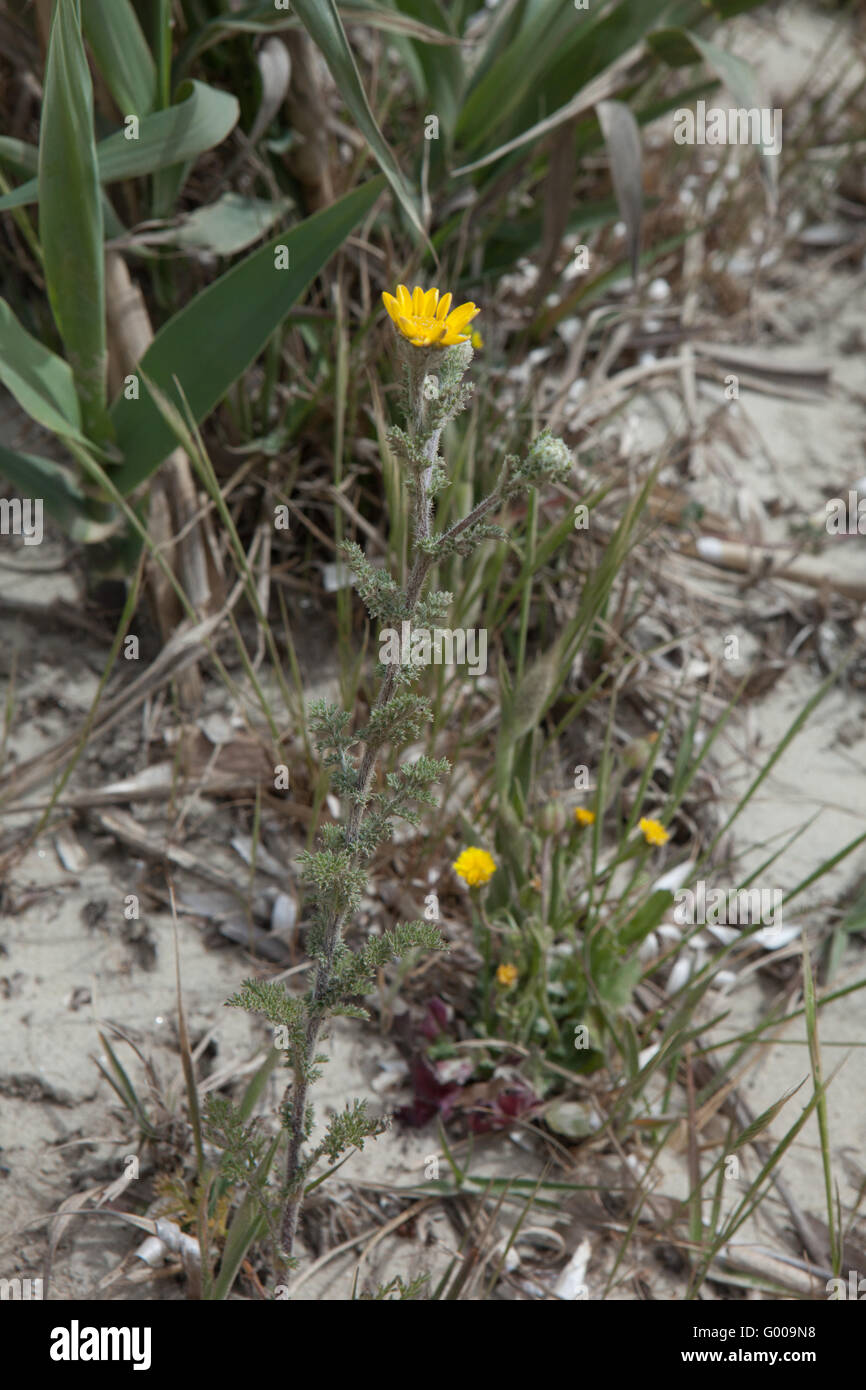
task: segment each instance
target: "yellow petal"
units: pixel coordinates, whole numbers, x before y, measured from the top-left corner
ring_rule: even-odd
[[[383,292],[382,297],[384,305],[390,317],[396,323],[401,311],[401,307],[398,301],[394,296],[387,292]]]
[[[444,329],[444,324],[441,331],[438,327],[430,327],[426,326],[416,326],[417,339],[419,344],[426,346],[434,346],[439,340]]]
[[[481,311],[473,302],[466,302],[449,314],[446,321],[450,331],[459,333]]]
[[[440,300],[436,312],[436,317],[440,319],[445,319],[448,313],[453,297],[452,292],[447,292]]]
[[[405,315],[400,315],[397,320],[397,324],[402,333],[411,340],[414,340],[416,329],[412,322]]]
[[[426,293],[423,300],[422,313],[423,317],[434,317],[439,295],[439,291],[435,288],[431,288]]]
[[[397,288],[397,299],[399,303],[401,313],[408,314],[412,312],[412,297],[408,289],[405,285],[401,284]]]
[[[412,312],[417,316],[421,316],[424,299],[424,290],[419,286],[415,286],[412,295]]]

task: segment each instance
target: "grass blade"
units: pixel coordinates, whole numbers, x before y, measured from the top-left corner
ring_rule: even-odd
[[[97,1030],[97,1034],[107,1055],[107,1064],[98,1059],[97,1066],[135,1118],[143,1134],[151,1137],[155,1132],[145,1107],[139,1098],[134,1086],[106,1036],[102,1031]]]
[[[834,1275],[838,1275],[840,1271],[839,1235],[837,1231],[834,1207],[832,1165],[826,1095],[826,1090],[823,1081],[821,1052],[818,1030],[815,986],[807,942],[803,942],[803,995],[808,1046],[816,1100],[816,1115],[818,1124],[824,1177],[831,1262]]]

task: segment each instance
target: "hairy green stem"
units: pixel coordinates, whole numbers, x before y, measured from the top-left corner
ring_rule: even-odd
[[[316,1075],[317,1047],[325,1019],[339,1012],[367,1016],[349,1001],[369,992],[377,965],[399,958],[416,945],[442,950],[445,944],[438,930],[427,922],[401,923],[353,953],[343,942],[343,932],[365,890],[368,865],[377,842],[389,833],[392,813],[418,824],[418,811],[407,809],[408,803],[435,804],[427,788],[450,768],[447,759],[418,758],[384,780],[394,794],[376,788],[381,751],[390,744],[396,753],[419,729],[424,713],[432,717],[430,702],[402,691],[417,673],[403,670],[404,652],[380,657],[384,670],[365,733],[352,737],[350,712],[318,700],[314,714],[325,766],[338,767],[338,787],[347,800],[345,825],[328,827],[321,837],[323,852],[302,855],[307,876],[315,885],[315,976],[304,1001],[290,997],[276,985],[250,981],[226,1003],[263,1014],[289,1036],[291,1074],[280,1117],[288,1138],[280,1242],[283,1255],[292,1259],[308,1174],[323,1153],[331,1159],[382,1130],[380,1121],[367,1116],[363,1100],[329,1122],[323,1142],[304,1152],[313,1117],[307,1098]],[[407,468],[412,502],[412,563],[404,589],[390,574],[377,575],[357,543],[343,546],[372,619],[411,626],[421,610],[425,622],[448,606],[452,595],[437,592],[423,598],[428,579],[438,560],[503,532],[483,520],[501,502],[544,481],[562,482],[573,466],[567,446],[545,429],[535,439],[523,462],[508,454],[493,492],[440,536],[433,533],[433,499],[445,480],[439,448],[442,431],[467,405],[472,387],[461,383],[473,355],[466,341],[442,352],[402,345],[406,374],[405,413],[409,430],[389,430],[389,439]],[[350,752],[361,744],[360,758]]]
[[[302,1155],[310,1073],[323,1020],[322,1008],[330,990],[335,955],[347,913],[334,913],[326,926],[313,989],[302,1054],[295,1067],[290,1099],[291,1123],[286,1170],[287,1197],[281,1231],[282,1249],[288,1256],[292,1255],[303,1198],[304,1174]],[[358,853],[357,844],[382,744],[366,744],[358,775],[358,798],[353,801],[346,828],[346,846],[354,851],[354,863]],[[438,452],[441,429],[434,429],[425,442],[423,451],[429,465],[417,481],[414,532],[416,542],[430,537],[432,518],[432,502],[428,490]],[[417,552],[406,588],[405,619],[411,622],[433,561],[425,552]],[[394,693],[398,662],[388,664],[374,707],[374,712],[388,704]],[[413,412],[413,428],[416,436],[424,432],[424,401],[419,379],[410,383]]]

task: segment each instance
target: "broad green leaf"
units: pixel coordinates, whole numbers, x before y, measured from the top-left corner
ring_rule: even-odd
[[[196,421],[201,421],[248,368],[290,310],[383,190],[383,179],[376,177],[325,209],[265,244],[209,286],[162,327],[140,362],[141,371],[174,402],[177,398],[176,376]],[[125,462],[111,475],[121,493],[128,493],[147,477],[177,444],[153,399],[143,394],[139,400],[116,399],[111,414]],[[286,247],[289,269],[276,269],[275,248]]]
[[[371,109],[334,0],[293,0],[293,8],[311,37],[323,54],[343,100],[353,116],[399,201],[416,230],[426,238],[415,203],[394,155],[381,132]]]
[[[224,256],[230,256],[246,249],[270,231],[273,226],[284,217],[292,205],[292,199],[267,200],[247,197],[228,191],[212,204],[196,209],[172,228],[134,238],[133,243],[146,245],[167,244],[179,247],[187,251],[204,251]]]
[[[715,44],[693,33],[686,34],[707,64],[728,88],[739,105],[749,108],[759,105],[757,80],[754,71],[749,64]]]
[[[38,148],[26,142],[10,137],[0,137],[0,164],[7,165],[18,173],[35,175],[38,170]]]
[[[109,431],[105,414],[107,357],[105,327],[103,220],[93,129],[93,98],[91,80],[81,34],[78,0],[55,6],[47,55],[39,149],[39,227],[49,302],[67,353],[81,403],[85,432],[99,442],[105,440]]]
[[[0,298],[0,380],[30,417],[54,433],[74,437],[82,444],[87,443],[81,433],[81,414],[72,371],[66,362],[47,348],[24,328],[6,301]]]
[[[70,470],[54,461],[42,457],[19,453],[0,445],[0,473],[25,497],[42,500],[45,509],[75,541],[91,543],[104,539],[116,530],[115,524],[92,521],[87,516],[88,498],[76,483]]]
[[[626,102],[608,100],[597,103],[596,110],[608,152],[614,189],[622,218],[626,225],[629,256],[633,280],[637,283],[640,248],[640,235],[643,203],[641,138],[637,122]]]
[[[122,115],[136,114],[141,117],[152,111],[156,102],[157,80],[156,68],[131,0],[82,0],[82,17],[85,36],[101,73]]]
[[[234,96],[196,81],[182,83],[177,92],[178,100],[170,107],[145,117],[140,123],[138,140],[127,139],[124,131],[119,131],[99,143],[96,148],[99,179],[105,183],[146,175],[165,167],[189,160],[220,143],[231,132],[239,117],[239,104]],[[38,180],[32,180],[0,199],[0,211],[32,203],[38,200]]]
[[[291,79],[291,60],[288,48],[282,40],[275,36],[271,36],[258,46],[256,57],[260,90],[259,106],[247,137],[250,146],[256,146],[266,133],[283,106],[288,93]]]
[[[140,126],[138,140],[128,140],[121,130],[99,144],[100,178],[108,184],[122,178],[136,178],[187,163],[222,142],[238,123],[240,108],[236,97],[200,82],[182,82],[175,94],[174,104],[147,116]]]

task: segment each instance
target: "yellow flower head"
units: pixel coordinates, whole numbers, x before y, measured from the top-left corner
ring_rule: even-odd
[[[669,834],[658,820],[647,818],[642,818],[639,823],[639,827],[649,845],[662,846],[670,839]]]
[[[473,329],[470,334],[470,341],[473,349],[479,350],[484,347],[484,342],[482,334],[477,329]]]
[[[418,285],[411,292],[402,284],[397,287],[396,297],[384,291],[382,297],[383,303],[399,332],[414,346],[443,348],[468,341],[471,335],[464,331],[469,323],[481,310],[473,302],[466,302],[449,312],[453,296],[449,291],[440,298],[439,290],[435,288],[425,291]]]
[[[594,824],[596,817],[595,812],[583,807],[576,807],[574,813],[576,822],[580,825],[585,826]]]
[[[491,878],[497,867],[491,855],[485,850],[475,847],[469,847],[462,852],[452,867],[468,886],[473,887],[487,883]]]
[[[502,986],[509,987],[517,981],[519,973],[516,966],[510,963],[504,963],[499,966],[496,973],[497,982]]]

